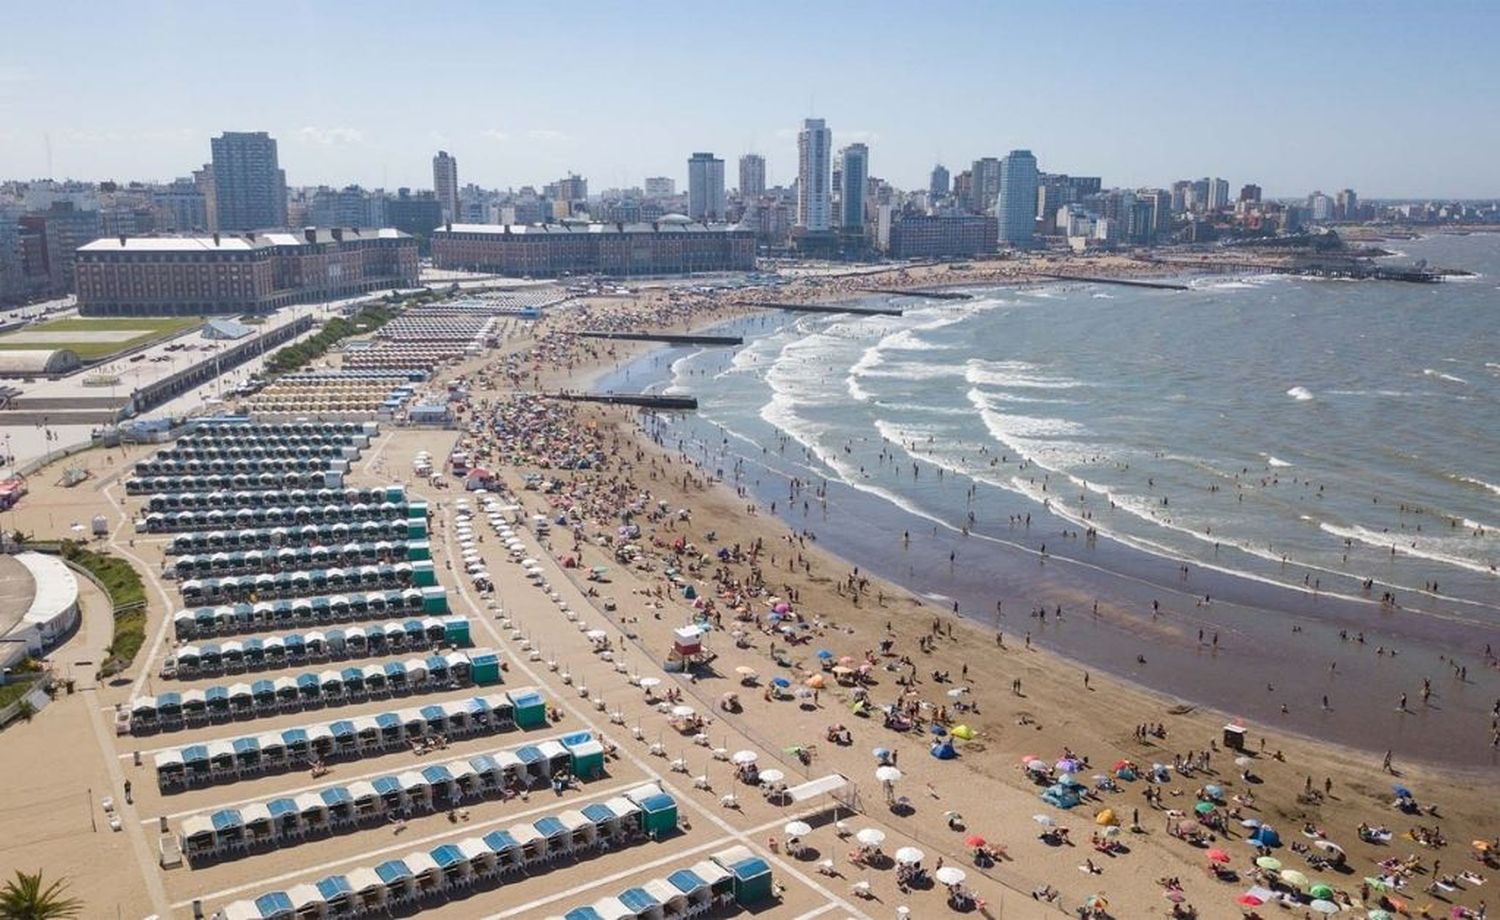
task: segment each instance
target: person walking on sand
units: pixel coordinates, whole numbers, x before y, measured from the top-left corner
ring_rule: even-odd
[[[1384,755],[1382,766],[1382,771],[1389,773],[1394,773],[1392,765],[1392,750],[1387,750]]]

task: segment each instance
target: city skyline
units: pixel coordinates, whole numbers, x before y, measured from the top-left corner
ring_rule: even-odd
[[[17,46],[0,69],[0,177],[169,182],[208,160],[208,139],[226,131],[265,131],[279,140],[281,166],[293,186],[428,187],[434,150],[447,150],[465,163],[464,181],[492,188],[536,185],[576,171],[598,188],[639,186],[646,176],[667,174],[686,186],[685,160],[693,150],[716,150],[731,163],[747,152],[766,156],[767,185],[788,185],[797,172],[796,133],[803,117],[826,118],[836,148],[866,142],[879,162],[874,174],[900,188],[925,188],[934,162],[952,169],[1017,148],[1032,149],[1043,170],[1103,176],[1109,186],[1162,186],[1184,176],[1214,175],[1259,183],[1272,199],[1353,186],[1369,198],[1493,196],[1497,190],[1487,160],[1500,132],[1482,113],[1496,74],[1484,44],[1500,24],[1500,12],[1479,5],[1449,4],[1412,9],[1392,3],[1328,4],[1263,15],[1265,7],[1081,4],[1061,17],[1023,6],[939,3],[932,21],[966,21],[966,28],[913,47],[892,44],[899,80],[871,84],[839,78],[863,65],[857,50],[904,34],[906,7],[877,4],[850,18],[840,6],[798,11],[800,27],[778,52],[801,67],[714,67],[759,47],[740,30],[714,28],[734,11],[713,9],[693,26],[721,37],[712,43],[670,41],[677,68],[638,68],[631,80],[611,79],[619,61],[571,60],[555,81],[537,81],[515,95],[516,75],[550,63],[545,46],[519,41],[501,61],[483,56],[439,58],[413,70],[371,68],[356,81],[308,82],[306,62],[327,53],[320,37],[337,12],[315,7],[287,10],[277,20],[223,7],[184,16],[181,3],[157,2],[118,25],[79,14],[73,40],[126,42],[139,50],[123,80],[117,64],[83,62],[43,42]],[[628,10],[586,4],[579,9],[590,25],[649,56],[674,33],[678,6]],[[344,22],[346,40],[377,57],[398,55],[422,14],[392,5],[366,22]],[[1111,34],[1111,47],[1160,48],[1158,55],[1120,57],[1151,66],[1113,67],[1113,51],[1071,60],[1052,42],[1015,42],[993,54],[996,34],[1069,34]],[[450,3],[447,16],[467,34],[522,34],[541,24],[545,11]],[[22,8],[13,14],[20,34],[46,28],[40,14]],[[836,30],[844,39],[824,55],[819,35]],[[978,87],[991,97],[976,110],[964,105]],[[437,87],[462,83],[464,93],[438,93]],[[212,38],[225,31],[240,37],[228,45]],[[783,8],[773,2],[762,14],[773,20]],[[1410,53],[1426,45],[1442,58]],[[738,92],[752,78],[757,92]]]

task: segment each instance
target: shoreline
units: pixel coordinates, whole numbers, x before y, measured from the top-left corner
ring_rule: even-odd
[[[1374,602],[1359,598],[1340,599],[1314,596],[1310,599],[1293,587],[1220,567],[1209,575],[1199,574],[1197,582],[1200,593],[1205,585],[1213,590],[1215,601],[1221,604],[1233,602],[1249,612],[1264,611],[1303,622],[1302,629],[1332,629],[1349,622],[1362,622],[1361,630],[1380,629],[1376,622],[1357,620],[1361,616],[1392,614],[1380,609]],[[1006,585],[1005,596],[1009,615],[1012,599],[1017,593],[1055,597],[1061,594],[1075,614],[1070,619],[1088,619],[1087,614],[1077,614],[1077,609],[1089,603],[1085,593],[1077,590],[1080,582],[1121,580],[1137,582],[1159,592],[1173,592],[1159,575],[1154,581],[1150,573],[1113,569],[1105,562],[1091,562],[1085,559],[1049,556],[1041,572],[1032,575],[1007,573],[1021,582]],[[1112,677],[1162,701],[1187,702],[1198,707],[1208,707],[1223,715],[1227,722],[1234,713],[1212,696],[1181,686],[1169,689],[1153,684],[1145,675],[1089,652],[1088,641],[1100,642],[1084,636],[1084,647],[1064,650],[1058,646],[1056,636],[1059,629],[1033,620],[1018,620],[1012,613],[1004,626],[1007,638],[1025,631],[1038,631],[1037,644],[1046,646],[1048,654],[1056,656],[1060,666],[1079,669],[1092,668],[1106,672]],[[881,557],[889,562],[892,557],[877,548],[841,546],[838,550],[819,547],[848,567],[873,563],[893,587],[920,599],[931,607],[939,597],[945,602],[953,599],[939,591],[924,589],[920,578],[903,578],[890,572],[890,564],[880,564]],[[1109,609],[1107,604],[1104,618],[1112,629],[1109,635],[1119,637],[1123,632],[1148,646],[1176,642],[1187,646],[1192,640],[1182,635],[1182,618],[1163,617],[1168,623],[1147,622],[1120,609]],[[1493,772],[1495,763],[1469,757],[1406,751],[1401,756],[1408,762],[1421,762],[1427,767],[1476,778],[1485,777]],[[1241,717],[1251,715],[1268,725],[1280,721],[1274,731],[1293,732],[1309,742],[1330,743],[1319,739],[1321,729],[1315,722],[1298,716],[1295,726],[1288,726],[1263,704],[1240,708]],[[637,348],[631,357],[620,357],[615,366],[597,365],[589,372],[588,381],[596,382],[643,360],[663,361],[672,346],[656,347]],[[1379,754],[1378,746],[1342,740],[1337,742],[1351,752]],[[1036,551],[1017,544],[992,547],[996,552],[1036,556]],[[737,318],[720,318],[692,326],[694,331],[710,330],[734,322]],[[970,607],[962,613],[979,630],[984,631],[983,620]],[[794,531],[801,525],[783,514],[777,518],[783,526]],[[1169,556],[1145,553],[1161,565],[1175,560]],[[880,499],[860,494],[855,500],[880,505]],[[1120,555],[1139,551],[1127,545],[1116,543]],[[1330,617],[1330,606],[1350,608],[1346,613]],[[858,491],[856,487],[840,483],[829,483],[830,488]],[[1219,649],[1205,650],[1200,640],[1199,651],[1218,658]],[[886,516],[911,514],[897,506]],[[1073,628],[1074,632],[1098,626],[1096,614],[1095,623]],[[767,467],[773,475],[784,476],[785,472]],[[1274,667],[1277,663],[1274,657],[1266,657],[1267,664]],[[1378,631],[1369,643],[1372,648],[1379,637]],[[927,559],[928,566],[937,566],[937,559]],[[763,486],[761,498],[772,492]],[[990,541],[1001,544],[1007,541],[986,537]],[[735,454],[743,460],[756,462],[742,454]],[[1185,600],[1190,595],[1189,591],[1179,591]],[[1142,629],[1148,630],[1145,636],[1135,635]],[[1055,570],[1060,565],[1065,570],[1060,573]],[[1274,656],[1276,649],[1270,648],[1269,655]],[[1226,647],[1225,654],[1236,654]],[[1298,712],[1307,713],[1305,705]],[[728,479],[719,485],[729,486]],[[1205,658],[1204,653],[1192,659]]]

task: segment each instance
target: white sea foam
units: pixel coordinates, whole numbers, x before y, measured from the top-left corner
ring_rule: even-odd
[[[1035,365],[1020,361],[990,361],[973,357],[966,362],[964,376],[971,385],[983,385],[1001,387],[1015,387],[1045,389],[1067,389],[1085,386],[1083,382],[1069,378],[1047,374]]]
[[[1268,465],[1275,468],[1292,467],[1292,463],[1281,459],[1267,453],[1262,452],[1260,456],[1266,460]]]
[[[1297,401],[1309,401],[1315,398],[1313,393],[1305,387],[1299,385],[1286,390],[1286,394]]]
[[[1500,495],[1500,485],[1493,484],[1484,480],[1467,476],[1460,475],[1455,477],[1459,481],[1485,489],[1497,495]]]
[[[1462,378],[1435,370],[1430,368],[1424,368],[1422,373],[1426,376],[1433,377],[1449,382],[1467,385],[1468,381]]]
[[[1321,530],[1347,540],[1352,540],[1369,546],[1389,549],[1394,547],[1395,554],[1415,557],[1446,564],[1483,574],[1496,575],[1495,568],[1471,557],[1455,554],[1447,539],[1415,535],[1407,532],[1395,533],[1374,531],[1359,525],[1343,526],[1322,522],[1319,526]]]

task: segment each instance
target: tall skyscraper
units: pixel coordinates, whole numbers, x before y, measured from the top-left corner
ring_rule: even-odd
[[[1335,212],[1337,219],[1348,221],[1354,221],[1359,219],[1359,206],[1356,192],[1352,189],[1345,188],[1337,194]]]
[[[215,194],[217,226],[222,230],[237,231],[285,227],[287,220],[287,199],[285,174],[279,167],[276,141],[265,132],[225,132],[222,136],[211,139],[214,190]]]
[[[827,232],[831,225],[831,198],[832,136],[823,119],[804,119],[804,125],[798,136],[799,160],[797,226],[809,232]]]
[[[950,174],[948,169],[941,164],[936,164],[931,172],[929,190],[930,197],[935,201],[948,196],[950,188]]]
[[[841,225],[845,228],[855,230],[862,228],[865,220],[865,194],[868,177],[868,147],[862,143],[855,143],[844,148],[841,153]]]
[[[1228,181],[1221,178],[1213,178],[1209,185],[1207,209],[1211,212],[1222,210],[1229,207],[1230,203],[1229,195],[1230,187]]]
[[[996,207],[999,240],[1002,245],[1025,246],[1031,244],[1034,233],[1038,192],[1038,178],[1037,161],[1029,150],[1013,150],[1000,161],[998,196]]]
[[[742,156],[739,161],[739,191],[741,199],[748,202],[765,194],[766,184],[766,175],[765,158],[759,154],[750,153]]]
[[[708,152],[695,152],[688,161],[689,183],[689,195],[688,216],[699,221],[722,221],[725,214],[724,160]]]
[[[669,177],[649,177],[644,180],[644,195],[649,199],[669,198],[675,195],[675,180]]]
[[[441,149],[433,159],[433,184],[435,195],[442,206],[444,222],[452,222],[460,219],[459,199],[459,187],[456,158]]]
[[[972,207],[976,212],[987,213],[996,206],[1000,186],[1001,160],[991,157],[986,157],[975,161],[972,166],[974,200]]]
[[[1262,190],[1259,185],[1251,183],[1242,186],[1239,195],[1239,200],[1243,202],[1250,202],[1259,203],[1261,200]]]

